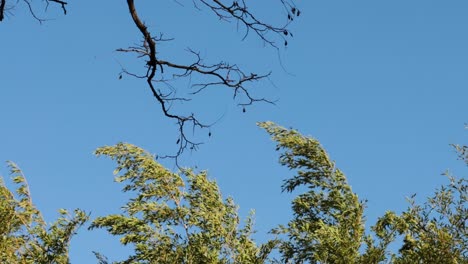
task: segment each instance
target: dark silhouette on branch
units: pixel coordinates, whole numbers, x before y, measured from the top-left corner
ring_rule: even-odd
[[[5,16],[5,11],[6,11],[13,8],[20,2],[22,2],[27,5],[29,11],[34,18],[41,23],[46,19],[41,18],[37,15],[36,14],[35,10],[33,7],[33,0],[26,0],[18,1],[20,0],[12,1],[8,1],[9,6],[7,6],[7,0],[0,0],[0,21],[4,21],[3,20]],[[60,5],[62,9],[64,14],[66,15],[67,13],[66,5],[69,4],[65,1],[57,0],[46,0],[41,2],[45,2],[46,8],[47,9],[50,3],[50,2],[55,3]]]
[[[274,103],[270,100],[265,98],[258,98],[253,95],[251,84],[269,76],[270,72],[262,74],[246,72],[235,64],[225,62],[205,63],[199,53],[189,48],[188,55],[194,59],[189,63],[178,62],[165,57],[158,49],[160,42],[173,40],[163,38],[162,34],[156,37],[148,28],[140,16],[133,0],[127,0],[129,13],[142,38],[141,44],[133,47],[117,49],[121,52],[136,54],[138,58],[144,59],[144,72],[139,74],[122,69],[119,79],[125,74],[144,80],[156,101],[160,106],[164,116],[176,122],[179,133],[176,143],[178,148],[175,154],[166,157],[178,158],[186,149],[195,150],[201,143],[194,140],[194,136],[188,135],[187,131],[194,132],[200,129],[206,129],[212,125],[201,121],[195,113],[179,113],[175,103],[179,102],[190,101],[197,95],[211,87],[224,87],[230,89],[239,106],[246,112],[246,107],[258,102]],[[292,0],[272,0],[267,5],[278,4],[284,8],[284,23],[278,26],[266,22],[256,16],[247,5],[246,0],[191,0],[197,10],[206,9],[213,13],[220,21],[236,23],[244,33],[243,40],[252,33],[267,45],[278,51],[280,45],[288,46],[287,39],[293,35],[287,27],[300,13]],[[35,13],[37,0],[0,0],[0,21],[3,20],[5,12],[13,8],[20,3],[24,3],[33,17],[41,23],[45,20]],[[183,96],[175,95],[182,91],[171,86],[168,82],[185,77],[197,81],[190,86],[191,90]],[[68,2],[60,0],[44,0],[46,11],[50,3],[58,4],[66,15]],[[166,76],[172,76],[171,80],[163,76],[166,70]]]
[[[263,74],[247,73],[236,65],[223,62],[208,64],[204,63],[199,53],[191,49],[187,49],[194,58],[192,64],[182,64],[163,59],[157,51],[157,43],[168,40],[161,37],[154,37],[140,17],[135,6],[134,0],[127,0],[129,11],[133,20],[143,37],[142,45],[118,50],[119,51],[136,53],[139,58],[146,57],[146,74],[140,75],[123,70],[123,72],[135,77],[145,79],[152,93],[165,116],[176,121],[179,130],[178,147],[177,153],[168,157],[178,158],[187,148],[196,149],[200,144],[187,136],[187,130],[208,128],[210,125],[203,123],[192,113],[186,115],[174,113],[170,108],[170,104],[174,101],[188,101],[192,98],[182,97],[175,97],[174,91],[164,92],[155,86],[159,83],[168,83],[162,76],[165,70],[170,70],[174,78],[195,77],[203,77],[203,82],[192,84],[194,90],[189,94],[193,96],[210,87],[221,86],[231,89],[234,97],[240,100],[239,104],[245,113],[245,107],[257,102],[274,103],[266,98],[257,98],[251,95],[248,84],[268,77],[270,73]],[[244,26],[245,30],[244,39],[252,32],[268,45],[278,50],[278,39],[287,46],[287,38],[293,36],[287,27],[294,18],[300,15],[300,11],[296,8],[293,2],[288,0],[277,0],[285,8],[287,16],[284,25],[275,26],[259,20],[249,9],[245,1],[236,1],[226,4],[219,0],[193,0],[195,8],[207,7],[222,21],[234,21]]]

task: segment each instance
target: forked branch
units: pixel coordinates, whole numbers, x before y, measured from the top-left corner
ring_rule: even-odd
[[[39,17],[36,13],[34,8],[33,7],[32,0],[22,0],[22,2],[26,4],[28,8],[30,13],[35,19],[41,23],[45,20],[44,19]],[[60,5],[65,15],[67,14],[67,12],[66,5],[69,4],[65,1],[59,0],[45,0],[46,4],[46,9],[47,9],[51,1]],[[0,0],[0,21],[4,21],[3,20],[5,16],[5,12],[7,9],[6,0]],[[16,3],[12,3],[14,4],[8,8],[12,8],[16,5],[15,4],[19,2],[19,0],[17,0]]]
[[[286,38],[292,34],[287,30],[287,26],[292,22],[295,16],[300,16],[300,12],[292,1],[284,0],[280,0],[287,13],[287,21],[281,26],[275,26],[260,20],[249,10],[245,0],[236,0],[229,4],[225,4],[218,0],[198,0],[211,9],[221,20],[230,21],[235,21],[242,24],[245,28],[245,34],[243,40],[247,37],[250,31],[252,31],[266,43],[276,48],[278,48],[276,43],[271,35],[271,34],[275,34],[281,38],[284,42],[284,45],[287,46],[287,42]]]
[[[167,41],[167,39],[153,37],[148,28],[139,16],[133,0],[127,0],[129,11],[134,23],[142,35],[143,40],[140,46],[123,49],[117,51],[135,53],[140,58],[145,58],[146,74],[136,74],[123,70],[123,72],[138,78],[145,79],[147,84],[165,116],[176,121],[179,131],[179,136],[177,140],[178,150],[176,154],[168,157],[178,158],[186,148],[195,149],[201,144],[194,141],[187,136],[186,130],[204,129],[210,126],[199,121],[195,114],[177,114],[170,107],[173,101],[188,101],[192,98],[175,97],[175,89],[165,93],[161,87],[154,87],[158,84],[168,84],[169,80],[164,77],[163,73],[168,70],[174,79],[187,77],[197,79],[203,78],[202,82],[190,85],[193,90],[188,94],[193,97],[210,87],[221,86],[229,88],[233,91],[233,97],[240,100],[238,105],[244,107],[258,101],[274,103],[264,98],[256,98],[252,96],[246,84],[268,77],[270,73],[264,74],[249,73],[245,72],[236,65],[223,62],[208,64],[203,61],[199,53],[189,49],[194,59],[191,64],[177,63],[173,61],[162,59],[157,52],[157,44],[161,41]],[[293,19],[292,17],[300,14],[292,2],[288,0],[279,0],[287,11],[287,18],[284,26],[274,26],[257,19],[248,9],[245,1],[234,2],[228,5],[219,0],[197,0],[208,7],[222,20],[235,20],[244,25],[246,29],[246,35],[252,31],[270,46],[277,48],[275,40],[279,37],[287,45],[286,37],[293,36],[286,28]]]

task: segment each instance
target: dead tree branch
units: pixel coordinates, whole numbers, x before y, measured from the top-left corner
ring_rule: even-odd
[[[259,74],[245,71],[237,65],[225,62],[205,63],[199,53],[191,49],[187,49],[193,58],[191,62],[178,62],[164,57],[157,53],[158,43],[173,40],[165,38],[161,34],[155,38],[151,32],[140,17],[135,6],[134,0],[127,0],[128,9],[132,19],[143,39],[140,45],[117,50],[121,52],[134,54],[145,61],[143,73],[134,73],[123,69],[119,77],[120,80],[124,74],[140,79],[144,79],[152,94],[159,105],[164,116],[176,122],[178,126],[179,136],[176,142],[178,150],[175,154],[167,157],[178,157],[187,149],[197,149],[200,143],[189,137],[187,131],[194,133],[198,129],[208,128],[212,125],[200,121],[194,113],[180,113],[174,110],[176,103],[191,101],[192,98],[213,87],[225,87],[233,91],[233,98],[237,100],[237,105],[241,106],[245,113],[245,107],[257,102],[275,103],[265,98],[256,98],[251,91],[250,84],[268,77],[271,73]],[[293,36],[287,27],[300,13],[293,3],[294,0],[276,0],[286,9],[285,21],[280,27],[270,24],[257,17],[248,7],[245,0],[192,0],[196,8],[201,10],[198,5],[209,9],[222,21],[232,21],[244,26],[245,30],[244,40],[251,31],[268,45],[278,49],[277,40],[280,39],[287,46],[287,38]],[[19,3],[24,3],[32,16],[41,23],[45,20],[36,13],[36,0],[0,0],[0,21],[4,20],[5,14]],[[183,78],[188,78],[190,85],[189,91],[184,91],[184,95],[180,96],[181,89],[176,89],[170,82]],[[59,5],[65,15],[67,14],[67,0],[42,0],[46,11],[51,3]],[[263,4],[271,5],[271,2]],[[207,136],[211,136],[210,130]]]
[[[233,90],[233,98],[239,98],[239,104],[245,113],[245,107],[259,101],[270,103],[274,103],[264,98],[256,98],[252,96],[246,84],[262,80],[271,74],[246,73],[236,65],[223,62],[208,64],[203,61],[199,53],[189,49],[189,53],[195,58],[191,64],[178,63],[161,58],[157,51],[158,43],[162,41],[168,41],[168,39],[163,39],[162,35],[157,38],[153,37],[151,33],[139,16],[133,0],[127,0],[128,9],[134,23],[143,37],[142,45],[117,50],[123,52],[135,53],[138,58],[145,58],[146,64],[146,74],[131,73],[125,70],[121,71],[134,77],[144,79],[150,89],[153,96],[159,104],[164,116],[176,121],[179,132],[179,136],[176,142],[178,150],[174,155],[164,156],[177,159],[186,149],[197,149],[201,143],[194,141],[187,136],[187,129],[193,130],[206,128],[210,126],[199,121],[194,113],[186,114],[177,114],[170,107],[173,101],[188,101],[192,98],[175,97],[176,89],[169,85],[168,80],[163,77],[165,71],[171,72],[174,79],[183,78],[202,77],[203,82],[190,85],[193,89],[189,95],[195,96],[210,87],[223,86]],[[292,36],[287,27],[295,16],[299,17],[300,13],[291,0],[279,0],[287,12],[287,18],[285,24],[281,26],[274,26],[260,20],[248,10],[245,0],[235,1],[228,5],[219,0],[192,0],[198,1],[213,11],[221,20],[238,22],[245,26],[246,32],[244,38],[252,31],[264,42],[273,47],[278,48],[275,41],[279,37],[287,45],[286,38]],[[162,83],[168,85],[172,90],[166,93],[159,87],[154,86]]]
[[[147,64],[147,68],[146,81],[151,90],[153,95],[159,103],[163,112],[166,117],[176,120],[179,128],[180,135],[176,143],[179,145],[179,149],[174,157],[177,157],[188,147],[192,149],[196,148],[201,143],[192,142],[186,135],[186,124],[190,124],[194,127],[204,128],[205,126],[197,120],[193,114],[187,116],[177,115],[170,113],[167,104],[167,96],[156,90],[153,84],[153,80],[155,77],[158,64],[162,68],[163,63],[159,62],[156,57],[156,43],[147,28],[138,16],[133,0],[127,0],[129,11],[135,24],[140,31],[144,38],[144,49],[138,48],[125,51],[132,51],[141,54],[146,55],[148,59]]]
[[[243,40],[247,37],[250,31],[252,31],[266,43],[276,48],[278,48],[273,38],[268,35],[270,33],[274,33],[282,38],[286,47],[287,43],[286,37],[291,34],[287,29],[287,27],[293,20],[294,16],[299,16],[300,13],[292,1],[281,0],[282,5],[284,6],[288,15],[286,23],[282,26],[274,26],[260,20],[250,12],[246,3],[245,0],[234,1],[230,4],[224,4],[219,0],[198,0],[211,9],[221,20],[230,21],[236,21],[244,25],[246,30]]]
[[[33,7],[33,1],[27,0],[22,0],[22,2],[26,4],[28,8],[31,15],[40,23],[42,23],[45,19],[39,17],[36,13],[34,8]],[[69,4],[65,1],[59,0],[45,0],[46,6],[46,10],[51,2],[58,3],[66,16],[67,12],[66,5]],[[4,21],[3,20],[5,16],[5,12],[7,9],[6,4],[6,0],[0,0],[0,21]],[[12,3],[9,8],[13,8],[18,1],[18,0]]]
[[[5,6],[6,4],[6,0],[0,0],[0,21],[3,21],[4,17]]]

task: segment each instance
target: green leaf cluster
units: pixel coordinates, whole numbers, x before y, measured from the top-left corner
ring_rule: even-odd
[[[276,144],[280,164],[290,169],[292,176],[284,178],[282,191],[297,194],[291,205],[293,215],[289,222],[278,226],[271,231],[273,237],[263,245],[257,244],[252,237],[254,232],[253,213],[242,221],[238,213],[238,207],[231,197],[223,198],[216,182],[209,178],[206,171],[198,172],[191,169],[181,169],[175,173],[161,165],[153,155],[134,145],[122,143],[97,149],[95,155],[108,157],[116,162],[115,181],[122,184],[122,191],[130,194],[130,198],[121,208],[121,213],[97,217],[91,222],[89,229],[104,229],[112,235],[119,237],[122,245],[131,245],[134,250],[128,258],[111,263],[139,263],[144,264],[163,263],[234,263],[333,263],[354,264],[392,263],[399,264],[422,263],[468,263],[467,223],[468,219],[467,192],[468,188],[467,179],[458,179],[446,172],[449,183],[442,186],[422,204],[417,204],[414,195],[409,198],[409,207],[400,214],[388,210],[373,226],[366,228],[365,213],[365,204],[352,189],[345,176],[316,139],[302,135],[296,130],[283,128],[271,122],[257,124],[268,132]],[[40,212],[33,204],[27,182],[21,171],[15,164],[10,161],[9,165],[13,182],[17,187],[15,192],[10,191],[0,177],[0,263],[69,263],[68,253],[71,239],[76,232],[89,218],[84,211],[76,209],[72,215],[63,209],[59,211],[60,217],[52,224],[46,225]],[[468,166],[468,151],[466,146],[453,145],[461,158]],[[109,259],[95,251],[98,264],[109,264]],[[399,247],[396,253],[389,249]]]
[[[216,182],[208,178],[206,172],[196,173],[189,169],[183,169],[178,173],[172,173],[157,162],[153,156],[140,148],[133,145],[121,143],[114,146],[100,148],[95,152],[99,156],[107,156],[117,162],[116,175],[115,180],[124,184],[123,192],[132,192],[135,196],[122,207],[122,214],[110,215],[98,218],[93,221],[90,228],[104,228],[111,234],[121,236],[120,240],[123,245],[132,244],[135,248],[135,253],[127,259],[116,263],[264,263],[272,246],[269,244],[258,247],[251,238],[253,231],[253,225],[252,216],[246,219],[245,223],[241,225],[237,207],[231,198],[223,199]]]
[[[272,231],[276,234],[282,236],[279,247],[284,263],[393,263],[397,264],[424,263],[468,263],[468,241],[467,234],[468,208],[467,204],[468,188],[466,179],[456,179],[447,173],[450,183],[442,187],[422,205],[417,205],[413,198],[409,199],[410,207],[399,215],[391,211],[386,212],[371,229],[371,234],[366,234],[364,212],[365,205],[351,189],[342,171],[338,169],[318,141],[312,138],[304,136],[292,129],[286,129],[270,122],[258,123],[269,133],[277,144],[277,151],[281,152],[279,162],[297,174],[285,180],[282,187],[283,191],[308,190],[296,197],[292,202],[293,218],[286,226],[282,225]],[[467,147],[454,146],[459,153],[462,160],[468,165]],[[399,237],[403,237],[400,250],[396,252],[389,252],[390,243],[398,243]]]
[[[8,162],[13,182],[17,185],[16,194],[8,189],[0,177],[0,263],[9,263],[13,264],[18,263],[55,263],[60,264],[69,263],[69,243],[76,230],[86,222],[89,216],[84,212],[78,209],[71,216],[68,211],[63,209],[59,211],[60,216],[52,225],[47,226],[40,212],[33,204],[28,185],[24,176],[18,166],[12,162]]]
[[[364,232],[363,203],[359,201],[358,196],[353,193],[343,173],[338,169],[317,140],[304,136],[292,129],[286,129],[270,122],[258,123],[263,128],[269,133],[277,144],[277,151],[281,151],[279,163],[296,172],[293,177],[285,180],[282,187],[283,191],[292,192],[300,187],[305,187],[307,191],[297,196],[292,203],[294,218],[285,226],[281,225],[273,231],[275,234],[284,235],[288,238],[281,242],[279,247],[285,262],[301,263],[305,262],[314,263],[354,263],[359,257],[359,251]]]

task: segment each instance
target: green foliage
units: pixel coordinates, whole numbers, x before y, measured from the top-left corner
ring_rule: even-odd
[[[90,228],[104,228],[113,235],[121,236],[120,240],[123,245],[132,244],[135,248],[135,253],[125,260],[117,263],[264,263],[273,246],[271,243],[258,247],[250,237],[253,232],[252,216],[247,219],[243,227],[239,225],[240,220],[237,211],[237,207],[231,198],[223,200],[217,184],[213,181],[208,179],[206,172],[196,173],[186,168],[179,173],[172,173],[157,162],[152,155],[133,145],[120,143],[115,146],[99,148],[96,152],[97,156],[105,155],[116,161],[118,165],[115,171],[117,182],[125,182],[123,192],[131,192],[136,195],[122,208],[123,214],[109,215],[95,219]],[[102,256],[98,254],[98,259],[103,260]]]
[[[224,200],[215,181],[209,179],[206,172],[197,173],[190,169],[183,169],[176,173],[170,171],[157,162],[151,154],[133,145],[121,143],[116,145],[99,148],[95,153],[99,156],[106,156],[116,161],[115,180],[123,185],[123,191],[131,193],[132,197],[122,208],[122,213],[98,217],[92,223],[89,229],[104,228],[112,235],[119,236],[122,245],[132,245],[135,251],[126,259],[115,263],[226,263],[257,264],[271,262],[270,253],[277,248],[284,263],[333,263],[354,264],[392,263],[399,264],[426,263],[468,263],[467,221],[468,217],[468,180],[455,178],[446,172],[449,183],[441,187],[421,205],[415,203],[415,194],[409,200],[409,208],[400,214],[388,210],[366,234],[364,214],[365,205],[352,190],[343,172],[338,169],[318,141],[291,129],[286,129],[270,122],[258,124],[267,131],[276,143],[280,156],[279,163],[294,172],[294,176],[284,179],[282,191],[299,193],[292,203],[293,218],[285,225],[280,225],[271,232],[277,237],[263,245],[257,245],[251,237],[253,233],[253,212],[242,224],[238,212],[238,208],[231,197]],[[16,194],[10,191],[0,177],[0,263],[69,263],[68,254],[70,240],[77,230],[89,217],[82,211],[77,209],[73,215],[62,209],[58,220],[48,227],[32,201],[27,182],[21,171],[15,164],[10,162],[12,181],[17,185]],[[461,159],[468,165],[468,147],[454,145]],[[98,264],[108,264],[110,260],[95,251]],[[389,250],[391,244],[400,246],[398,253]]]
[[[276,234],[286,235],[287,239],[280,244],[280,251],[285,262],[301,263],[305,262],[316,263],[354,263],[358,256],[364,232],[363,205],[352,191],[343,173],[338,169],[317,140],[302,135],[294,130],[289,130],[269,122],[258,124],[267,131],[277,143],[277,150],[282,152],[279,159],[280,164],[296,171],[297,175],[285,180],[282,187],[283,191],[291,192],[301,187],[306,187],[308,191],[299,195],[292,203],[294,218],[285,226],[280,226],[272,232]]]
[[[468,209],[467,204],[468,192],[467,194],[468,187],[466,178],[458,180],[448,175],[450,183],[437,190],[434,196],[428,198],[427,202],[422,205],[417,205],[414,200],[414,195],[410,200],[410,207],[399,216],[389,213],[380,219],[374,229],[376,233],[385,236],[396,233],[404,236],[403,244],[398,254],[393,254],[393,263],[401,264],[406,263],[468,263],[468,242],[467,229]]]
[[[284,262],[303,263],[382,263],[387,262],[399,264],[408,263],[468,263],[468,244],[466,224],[468,220],[467,193],[468,188],[466,179],[457,180],[449,175],[450,184],[441,187],[424,205],[418,205],[410,198],[410,208],[400,215],[389,210],[371,229],[372,235],[365,235],[364,205],[352,191],[344,175],[335,165],[317,140],[304,136],[293,130],[289,130],[269,122],[258,124],[267,131],[277,143],[277,151],[281,151],[279,163],[296,172],[295,176],[285,180],[282,187],[283,191],[308,190],[295,198],[292,203],[293,218],[286,227],[281,225],[272,232],[282,237],[279,248]],[[389,245],[401,236],[405,237],[398,253],[388,252]],[[467,147],[455,146],[462,160],[468,165]]]
[[[68,255],[70,240],[78,228],[84,224],[88,217],[82,210],[75,210],[74,215],[69,215],[68,211],[64,210],[60,210],[60,217],[51,226],[47,227],[40,212],[33,204],[27,182],[21,171],[16,164],[9,162],[10,171],[12,176],[12,181],[17,184],[16,195],[7,188],[0,177],[0,263],[69,263]]]

